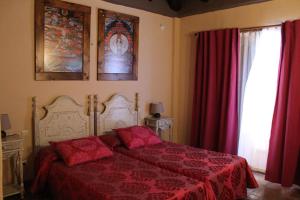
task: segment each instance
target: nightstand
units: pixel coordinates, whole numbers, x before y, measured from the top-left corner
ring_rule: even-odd
[[[172,118],[163,116],[159,118],[155,118],[151,116],[149,117],[147,117],[143,120],[145,120],[145,125],[151,128],[152,129],[161,137],[163,131],[168,130],[169,130],[169,141],[173,141],[173,120]]]
[[[6,197],[11,196],[17,194],[21,194],[21,198],[23,199],[24,195],[23,173],[22,155],[23,149],[23,138],[19,135],[15,134],[17,135],[8,136],[4,138],[2,138],[2,145],[3,161],[8,160],[9,161],[11,165],[10,167],[13,174],[13,179],[12,183],[3,186],[3,196]],[[8,169],[4,170],[3,169],[3,173],[8,173]]]

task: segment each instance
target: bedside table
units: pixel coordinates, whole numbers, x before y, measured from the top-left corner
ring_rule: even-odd
[[[153,130],[161,137],[162,131],[169,130],[169,141],[173,141],[173,120],[172,118],[163,116],[159,118],[155,118],[151,116],[149,117],[147,117],[143,120],[145,120],[145,125],[149,127]]]
[[[24,195],[23,173],[22,155],[23,149],[23,138],[19,135],[13,135],[2,138],[2,146],[3,160],[10,160],[12,165],[10,167],[13,173],[13,183],[7,185],[3,185],[3,196],[6,197],[11,196],[17,194],[21,194],[21,198],[23,199]],[[6,172],[4,169],[3,173],[7,173],[7,169]]]

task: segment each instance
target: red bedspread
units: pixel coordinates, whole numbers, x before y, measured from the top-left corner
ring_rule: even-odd
[[[199,200],[203,199],[214,200],[215,198],[213,191],[206,187],[204,183],[164,169],[146,163],[115,152],[114,156],[96,161],[83,164],[71,167],[67,167],[62,161],[58,161],[52,151],[40,154],[44,157],[39,159],[38,168],[38,173],[33,187],[33,191],[43,191],[41,187],[48,187],[55,199],[72,200],[124,200],[149,200],[172,199],[176,200],[183,199]]]
[[[245,159],[237,156],[215,152],[178,144],[168,142],[164,142],[160,144],[129,150],[124,147],[119,147],[114,150],[129,156],[155,165],[169,170],[204,182],[212,187],[217,198],[223,200],[241,199],[247,197],[247,187],[253,188],[258,187],[258,185]]]

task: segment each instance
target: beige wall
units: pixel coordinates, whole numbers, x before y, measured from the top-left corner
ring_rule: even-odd
[[[195,51],[195,38],[193,33],[199,31],[232,27],[249,27],[280,23],[288,19],[300,18],[300,0],[274,0],[269,2],[208,13],[179,19],[175,19],[135,9],[110,4],[100,0],[68,0],[73,2],[87,5],[92,7],[91,26],[91,58],[90,81],[48,81],[44,82],[34,81],[34,0],[0,0],[0,90],[2,95],[0,99],[0,113],[9,113],[14,130],[30,130],[26,137],[25,158],[30,154],[32,148],[31,121],[31,96],[37,96],[40,106],[50,102],[55,96],[64,94],[72,96],[80,103],[85,103],[87,94],[98,94],[102,102],[117,91],[133,98],[134,92],[139,92],[141,97],[141,116],[147,115],[149,102],[161,100],[166,106],[166,115],[173,115],[175,119],[175,142],[188,143],[191,121]],[[96,40],[97,35],[96,24],[97,20],[96,8],[102,8],[135,15],[140,17],[139,60],[139,81],[96,81]],[[163,32],[160,28],[160,23],[166,27]]]
[[[174,75],[175,73],[174,81],[175,85],[173,87],[178,88],[173,95],[177,102],[174,105],[174,115],[178,122],[176,132],[178,139],[181,143],[187,143],[189,140],[189,135],[191,127],[191,119],[192,103],[195,55],[195,50],[196,38],[193,33],[201,31],[234,27],[240,27],[238,28],[278,24],[287,20],[300,18],[300,0],[273,0],[273,1],[257,4],[219,11],[182,18],[180,22],[180,36],[175,45],[180,48],[180,59],[174,66]]]
[[[172,69],[173,57],[172,53],[173,45],[173,19],[171,18],[143,11],[110,4],[100,0],[73,0],[71,1],[92,7],[91,22],[91,49],[90,81],[34,81],[34,0],[0,0],[0,66],[0,89],[1,93],[0,104],[0,113],[8,113],[14,130],[29,130],[29,134],[25,137],[25,160],[32,150],[31,119],[31,97],[37,96],[39,105],[43,105],[50,102],[55,96],[64,94],[72,96],[80,103],[85,103],[88,94],[98,94],[101,102],[105,101],[114,93],[121,92],[133,100],[135,92],[139,92],[141,100],[140,104],[142,117],[148,114],[148,104],[153,101],[161,101],[164,103],[167,115],[171,115]],[[139,46],[138,81],[96,81],[96,60],[97,22],[97,8],[101,8],[139,16],[140,18]],[[163,31],[159,28],[161,23],[166,27]]]

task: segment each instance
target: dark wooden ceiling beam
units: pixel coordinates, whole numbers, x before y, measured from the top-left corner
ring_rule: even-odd
[[[183,0],[186,2],[185,5],[179,13],[179,17],[184,17],[193,15],[198,14],[214,11],[218,10],[222,10],[241,6],[252,4],[265,2],[271,0],[210,0],[207,2],[205,2],[197,0]]]
[[[155,13],[160,14],[171,17],[176,17],[178,16],[178,12],[175,11],[169,8],[169,7],[166,0],[103,0],[105,1],[116,4],[125,6],[139,9],[144,10]]]
[[[139,9],[145,10],[151,12],[160,14],[171,17],[183,17],[212,11],[226,9],[245,5],[263,2],[271,0],[181,0],[181,7],[182,7],[179,11],[175,11],[170,8],[168,4],[168,0],[103,0],[105,1],[116,4]]]

